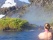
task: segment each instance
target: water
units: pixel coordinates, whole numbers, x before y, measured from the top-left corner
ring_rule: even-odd
[[[0,40],[38,40],[38,34],[43,30],[39,30],[35,29],[37,30],[31,31],[32,30],[28,31],[16,32],[0,32]]]

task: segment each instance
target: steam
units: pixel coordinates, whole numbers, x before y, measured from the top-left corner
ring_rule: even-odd
[[[28,23],[35,24],[36,24],[40,26],[40,25],[44,26],[45,23],[50,23],[53,19],[53,11],[45,11],[44,8],[40,7],[38,7],[33,5],[29,7],[25,10],[27,10],[23,17],[21,18],[28,20],[30,22]]]
[[[5,8],[6,6],[6,8],[11,7],[16,5],[17,4],[13,1],[15,0],[6,0],[5,2],[1,7],[1,8]]]
[[[4,17],[5,15],[0,14],[0,18]]]

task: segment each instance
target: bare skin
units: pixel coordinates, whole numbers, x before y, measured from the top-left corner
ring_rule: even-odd
[[[43,32],[38,35],[38,36],[40,40],[52,40],[52,33],[50,32]]]
[[[38,37],[40,40],[52,40],[52,32],[51,32],[47,29],[50,29],[50,25],[49,24],[45,24],[44,31],[45,29],[45,31],[39,34]],[[49,25],[49,26],[48,27],[48,25]]]

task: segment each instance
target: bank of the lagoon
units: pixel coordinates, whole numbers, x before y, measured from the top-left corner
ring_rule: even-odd
[[[3,18],[1,19],[0,20],[0,30],[7,31],[17,31],[28,30],[34,28],[35,28],[36,24],[35,26],[31,24],[28,24],[30,23],[26,20],[19,18]]]

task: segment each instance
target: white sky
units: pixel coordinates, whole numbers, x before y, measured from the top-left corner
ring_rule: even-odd
[[[6,0],[5,2],[1,7],[1,8],[8,7],[6,8],[14,6],[17,4],[13,1],[15,0]]]
[[[28,3],[31,3],[27,0],[20,0],[20,1]]]

